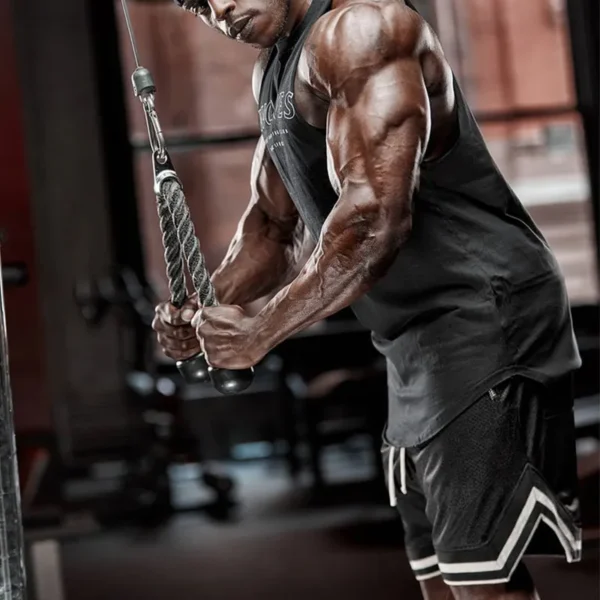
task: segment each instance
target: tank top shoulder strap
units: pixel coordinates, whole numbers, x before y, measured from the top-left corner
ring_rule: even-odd
[[[297,54],[298,57],[303,46],[302,42],[309,32],[313,24],[326,12],[330,9],[331,4],[331,0],[313,0],[302,20],[292,31],[289,36],[281,39],[270,49],[269,55],[265,62],[265,67],[262,76],[259,89],[259,97],[262,92],[267,78],[272,78],[274,68],[277,69],[276,65],[287,64],[292,54]]]
[[[278,52],[280,56],[289,50],[294,49],[305,39],[315,22],[324,14],[330,10],[331,6],[331,0],[312,0],[311,4],[300,23],[292,31],[289,36],[278,41],[276,45]]]

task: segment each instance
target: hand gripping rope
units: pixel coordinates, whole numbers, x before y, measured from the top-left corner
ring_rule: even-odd
[[[176,173],[166,149],[164,138],[155,108],[155,96],[156,88],[150,71],[139,64],[138,53],[126,0],[121,0],[136,64],[132,79],[134,93],[140,100],[144,110],[151,148],[154,171],[154,188],[163,240],[171,303],[178,308],[182,307],[188,295],[184,270],[185,264],[190,275],[193,287],[202,306],[217,306],[217,299],[193,225],[181,182]],[[177,363],[177,367],[188,383],[204,382],[210,378],[218,391],[224,394],[234,394],[244,390],[253,382],[253,370],[223,370],[210,367],[201,353],[191,358]]]

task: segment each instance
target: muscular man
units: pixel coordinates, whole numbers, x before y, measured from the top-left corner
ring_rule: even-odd
[[[530,599],[538,596],[521,560],[526,551],[563,553],[569,562],[580,560],[581,542],[578,513],[570,376],[580,365],[563,278],[547,243],[495,165],[433,31],[406,0],[177,0],[178,4],[226,36],[263,48],[253,76],[262,136],[253,161],[251,201],[214,283],[223,306],[198,310],[192,301],[180,311],[165,303],[157,308],[156,329],[165,352],[174,359],[187,358],[202,349],[212,366],[231,369],[251,367],[285,338],[349,305],[372,334],[374,343],[388,361],[389,415],[383,446],[391,503],[397,506],[404,524],[408,559],[427,599]],[[257,316],[250,317],[241,306],[276,289],[280,289]],[[295,271],[305,229],[316,244],[305,265]]]

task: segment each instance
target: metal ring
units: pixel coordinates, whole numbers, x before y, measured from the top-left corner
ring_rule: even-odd
[[[181,182],[177,174],[174,170],[165,170],[156,174],[154,184],[154,191],[157,196],[161,194],[162,183],[170,179],[176,180],[181,186]]]

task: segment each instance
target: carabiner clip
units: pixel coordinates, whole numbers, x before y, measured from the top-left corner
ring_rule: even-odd
[[[148,94],[141,97],[141,101],[144,109],[151,148],[156,158],[162,165],[166,160],[166,153],[165,142],[158,117],[158,116],[154,107],[154,94]]]
[[[154,171],[154,189],[156,196],[160,195],[162,184],[168,179],[174,179],[181,183],[174,169],[167,151],[164,138],[154,103],[156,88],[152,75],[148,69],[138,66],[132,76],[132,83],[135,95],[139,98],[143,106],[152,154]]]
[[[164,138],[158,117],[156,112],[154,103],[156,88],[153,77],[149,70],[144,67],[138,66],[132,75],[132,84],[135,96],[139,98],[143,106],[151,148],[153,153],[158,161],[162,164],[167,160],[165,144]]]
[[[158,151],[153,152],[154,189],[155,195],[160,196],[162,192],[162,184],[167,180],[171,179],[177,181],[181,187],[182,184],[174,168],[168,153],[164,149],[162,158],[159,156]]]

